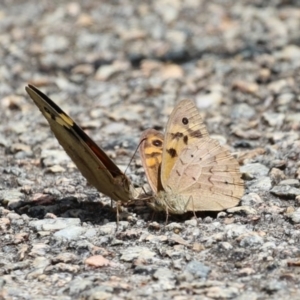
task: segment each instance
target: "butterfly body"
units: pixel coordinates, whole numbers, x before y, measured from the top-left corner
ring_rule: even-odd
[[[90,184],[97,188],[98,191],[117,201],[126,202],[136,197],[134,188],[131,184],[129,180],[107,155],[81,128],[62,110],[49,98],[35,87],[31,85],[26,87],[27,93],[38,107],[47,120],[54,134],[61,145],[80,171]]]
[[[160,191],[157,195],[156,194],[150,202],[149,201],[149,206],[153,209],[157,211],[163,211],[172,214],[183,214],[187,212],[187,203],[183,197],[181,196],[183,195],[175,194],[171,193],[173,192]]]
[[[176,106],[171,115],[167,124],[166,131],[164,136],[160,133],[152,129],[144,132],[141,138],[141,143],[140,152],[147,177],[154,195],[154,199],[151,204],[154,209],[169,212],[175,214],[182,214],[189,211],[207,211],[212,210],[217,211],[229,208],[237,205],[244,192],[243,182],[240,177],[238,162],[232,157],[228,150],[220,146],[216,140],[210,138],[194,103],[190,100],[183,100]],[[155,158],[158,165],[152,164],[150,167],[149,162],[152,153],[156,153]]]

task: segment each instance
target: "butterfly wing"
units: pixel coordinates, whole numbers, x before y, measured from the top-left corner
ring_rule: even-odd
[[[193,101],[187,99],[178,103],[171,114],[168,121],[165,134],[162,158],[161,174],[161,178],[162,186],[165,187],[167,181],[170,176],[170,173],[175,163],[180,156],[183,149],[190,145],[209,135],[201,117],[196,106]]]
[[[220,145],[216,140],[206,137],[189,146],[184,148],[174,166],[166,183],[165,189],[168,195],[166,202],[171,204],[175,201],[181,203],[181,207],[185,207],[184,211],[217,211],[236,206],[244,193],[244,183],[242,179],[237,160],[233,158],[229,151]]]
[[[160,172],[161,162],[162,160],[163,142],[164,137],[163,134],[153,129],[148,129],[142,133],[140,140],[140,144],[139,151],[141,158],[142,164],[144,168],[147,178],[149,184],[154,194],[157,194],[158,190],[161,190]]]
[[[61,145],[80,171],[90,184],[97,188],[97,190],[115,200],[127,201],[133,198],[133,193],[134,189],[129,180],[106,154],[72,119],[57,106],[54,102],[35,87],[29,84],[26,88],[26,91],[48,121],[52,131]]]

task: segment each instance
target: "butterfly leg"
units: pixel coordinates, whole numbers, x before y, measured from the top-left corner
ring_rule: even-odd
[[[152,193],[148,193],[144,187],[142,187],[142,189],[144,193],[144,195],[151,196],[152,196]]]
[[[165,225],[167,225],[168,224],[169,212],[168,208],[166,208],[166,218]]]
[[[153,222],[155,215],[155,211],[153,211],[152,214],[151,218],[151,222]]]
[[[121,201],[117,201],[116,204],[116,217],[117,221],[116,232],[118,231],[119,227],[120,214],[119,210],[121,205]]]
[[[188,201],[187,202],[185,207],[187,207],[187,206],[191,200],[192,203],[193,211],[193,213],[195,218],[197,221],[197,217],[195,212],[194,205],[193,197],[191,196],[190,196]]]

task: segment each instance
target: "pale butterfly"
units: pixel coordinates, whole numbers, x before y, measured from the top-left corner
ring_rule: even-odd
[[[210,138],[200,115],[194,103],[190,100],[182,100],[174,109],[169,118],[164,135],[153,129],[146,130],[141,137],[140,154],[147,178],[154,195],[150,204],[154,209],[175,214],[182,214],[189,211],[219,211],[236,206],[239,202],[244,193],[244,183],[242,179],[237,160],[233,157],[227,149],[223,147],[214,139]]]

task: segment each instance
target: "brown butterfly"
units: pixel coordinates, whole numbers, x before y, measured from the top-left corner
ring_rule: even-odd
[[[174,109],[169,118],[164,135],[154,129],[146,130],[141,137],[140,153],[147,178],[154,195],[154,199],[150,204],[154,209],[169,212],[175,214],[182,214],[189,211],[218,211],[236,206],[244,193],[244,184],[239,171],[239,164],[224,147],[221,147],[217,141],[209,137],[207,130],[195,105],[191,100],[182,100]]]
[[[127,177],[97,144],[59,107],[49,98],[38,89],[32,85],[27,85],[26,91],[48,121],[52,131],[61,145],[80,171],[90,184],[97,188],[98,191],[108,196],[112,199],[118,201],[126,202],[135,198],[135,192],[134,188]]]

